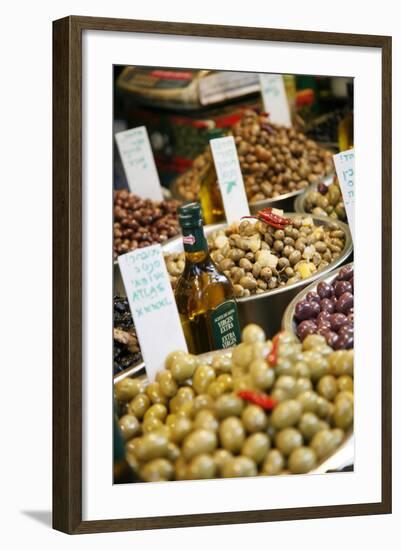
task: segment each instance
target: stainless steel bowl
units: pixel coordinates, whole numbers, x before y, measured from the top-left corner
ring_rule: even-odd
[[[346,436],[345,440],[336,451],[336,452],[317,465],[318,466],[308,474],[319,474],[329,472],[341,471],[345,468],[352,466],[354,461],[354,439],[353,432],[349,432]],[[146,380],[146,375],[145,364],[141,363],[135,367],[128,369],[122,373],[114,376],[114,384],[128,377],[140,377]],[[216,355],[231,355],[232,351],[232,347],[228,349],[215,351],[197,356],[202,358],[202,363],[210,364]]]
[[[345,266],[341,266],[336,269],[325,276],[322,276],[309,285],[296,295],[288,305],[284,313],[282,320],[282,329],[288,331],[292,332],[296,335],[296,323],[294,319],[295,308],[297,303],[303,299],[304,299],[307,294],[312,291],[316,291],[317,285],[321,282],[325,282],[330,283],[336,278],[339,273],[340,269]],[[351,262],[346,265],[353,266],[353,262]]]

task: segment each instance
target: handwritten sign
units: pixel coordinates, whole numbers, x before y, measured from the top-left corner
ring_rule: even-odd
[[[332,156],[333,158],[337,175],[344,200],[344,204],[352,237],[354,238],[354,213],[355,191],[355,156],[354,149],[341,152]]]
[[[163,200],[162,190],[147,132],[145,127],[141,126],[120,132],[115,134],[115,137],[126,176],[131,193],[132,192],[143,198],[148,198],[157,201]]]
[[[210,144],[217,175],[218,183],[222,196],[226,219],[229,224],[239,220],[243,216],[249,216],[250,214],[239,162],[234,139],[231,135],[224,137],[210,140]]]
[[[135,327],[149,380],[154,380],[156,373],[164,368],[164,361],[168,353],[175,350],[187,350],[185,339],[163,255],[161,245],[154,245],[127,253],[118,257],[118,262]]]
[[[271,122],[288,127],[292,126],[290,110],[286,93],[283,76],[276,74],[260,74],[259,76],[264,110],[269,113]]]

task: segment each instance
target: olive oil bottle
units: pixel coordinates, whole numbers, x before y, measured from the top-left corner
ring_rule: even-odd
[[[179,221],[182,229],[185,257],[185,267],[175,289],[175,297],[188,348],[191,353],[198,354],[233,346],[240,342],[240,332],[237,307],[231,282],[223,273],[219,272],[210,257],[206,238],[204,234],[200,204],[194,202],[181,206],[178,210]]]
[[[353,118],[353,82],[349,82],[347,85],[347,113],[340,123],[339,122],[338,132],[339,150],[342,151],[348,150],[354,147]]]
[[[200,186],[199,197],[202,209],[204,221],[207,225],[222,222],[225,218],[225,213],[221,193],[217,181],[217,177],[210,145],[208,145],[208,155],[211,161],[207,168],[203,172],[200,176]],[[220,129],[213,129],[208,131],[208,140],[223,137],[225,133]]]

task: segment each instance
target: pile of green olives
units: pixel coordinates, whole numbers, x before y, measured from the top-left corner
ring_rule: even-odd
[[[308,473],[336,450],[353,426],[353,349],[333,351],[327,344],[323,335],[309,334],[302,343],[291,333],[283,332],[276,337],[274,344],[266,339],[264,331],[258,325],[250,324],[242,331],[242,343],[230,350],[197,357],[182,351],[175,351],[166,358],[165,367],[151,383],[139,378],[124,378],[115,384],[115,397],[120,411],[119,426],[126,443],[126,459],[140,481],[184,480]],[[269,409],[256,400],[250,401],[249,394],[259,397],[267,396],[271,397]]]

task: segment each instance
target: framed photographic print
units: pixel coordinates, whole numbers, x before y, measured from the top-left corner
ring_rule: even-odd
[[[98,18],[72,16],[53,22],[53,302],[53,527],[69,534],[391,513],[391,37]]]

